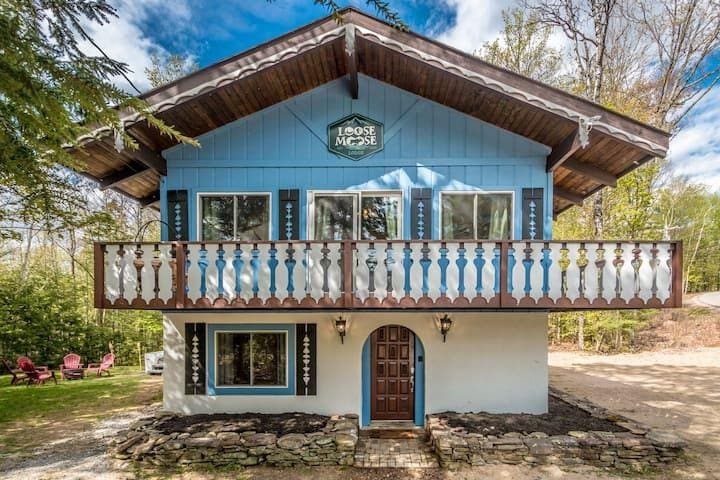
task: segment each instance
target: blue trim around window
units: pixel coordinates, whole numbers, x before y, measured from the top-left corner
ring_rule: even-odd
[[[208,331],[208,396],[234,395],[295,395],[295,359],[296,331],[295,324],[208,324]],[[215,375],[216,359],[215,354],[216,332],[250,332],[252,331],[279,331],[287,333],[287,385],[282,387],[215,387]]]

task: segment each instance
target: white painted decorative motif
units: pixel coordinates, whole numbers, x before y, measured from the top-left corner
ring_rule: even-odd
[[[309,346],[310,346],[310,340],[307,334],[307,327],[306,325],[305,335],[303,339],[303,353],[302,357],[303,365],[303,381],[305,385],[305,395],[308,395],[309,386],[310,378],[310,368],[311,354]]]
[[[199,339],[195,333],[192,339],[192,343],[193,347],[191,351],[192,353],[191,357],[192,369],[193,373],[192,373],[191,377],[195,386],[197,387],[199,382],[199,371],[200,367],[199,352],[198,345],[199,347]]]
[[[536,211],[537,205],[535,201],[531,200],[529,204],[529,236],[531,240],[535,240],[537,235],[536,220],[537,216]]]
[[[578,132],[580,143],[582,148],[586,148],[589,144],[589,134],[593,126],[599,124],[601,116],[597,116],[589,117],[580,117],[578,120]]]

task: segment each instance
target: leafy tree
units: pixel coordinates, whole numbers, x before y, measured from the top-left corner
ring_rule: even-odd
[[[628,2],[613,0],[522,0],[527,10],[522,15],[506,13],[502,41],[490,42],[500,53],[524,52],[528,45],[541,45],[549,33],[540,29],[521,28],[522,35],[515,33],[524,21],[562,32],[569,41],[569,49],[562,62],[571,67],[564,86],[572,92],[649,123],[671,130],[677,128],[681,119],[711,87],[720,81],[720,66],[710,60],[720,45],[720,11],[715,0],[632,0]],[[672,174],[666,162],[655,160],[620,179],[616,189],[604,189],[582,205],[565,211],[554,224],[554,238],[636,238],[657,239],[678,238],[684,240],[684,285],[688,292],[720,285],[720,267],[717,261],[720,236],[717,226],[719,196]],[[551,338],[557,341],[573,338],[580,348],[591,346],[598,350],[625,348],[637,329],[643,326],[648,314],[641,312],[590,312],[552,315]],[[525,63],[500,60],[500,65],[528,75]]]
[[[145,73],[149,80],[152,87],[156,88],[196,71],[199,67],[194,58],[188,55],[173,54],[163,57],[155,53],[151,58],[152,66],[145,69]]]
[[[486,42],[475,54],[489,62],[507,69],[550,85],[558,86],[561,82],[561,72],[563,59],[561,52],[548,45],[552,31],[551,27],[541,24],[535,16],[527,14],[525,10],[518,8],[502,11],[504,27],[499,37],[490,42]]]

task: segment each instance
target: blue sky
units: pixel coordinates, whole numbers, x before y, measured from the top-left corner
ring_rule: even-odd
[[[110,0],[117,7],[120,18],[101,28],[89,27],[91,34],[111,57],[128,63],[133,71],[130,78],[143,90],[149,88],[144,70],[149,65],[152,53],[163,55],[178,53],[191,55],[201,67],[208,65],[280,35],[326,15],[328,11],[309,0],[234,0],[214,1],[192,0]],[[496,38],[502,26],[501,11],[516,4],[514,0],[391,0],[392,6],[413,30],[469,52],[478,48],[486,41]],[[720,86],[715,86],[700,103],[673,139],[669,156],[676,171],[708,184],[714,190],[720,190]],[[339,4],[365,7],[365,0],[340,0]],[[564,39],[559,32],[550,42],[561,46]]]

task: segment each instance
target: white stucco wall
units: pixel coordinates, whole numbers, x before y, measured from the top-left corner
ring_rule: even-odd
[[[374,329],[387,324],[400,324],[413,330],[423,343],[425,351],[425,413],[445,411],[485,411],[497,413],[543,413],[547,411],[547,314],[541,312],[525,313],[484,312],[476,313],[452,313],[453,325],[445,344],[434,323],[432,312],[368,312],[351,314],[349,331],[342,345],[333,327],[333,320],[337,315],[330,312],[258,313],[241,312],[211,313],[182,312],[166,314],[164,322],[165,357],[164,386],[164,405],[166,409],[187,414],[247,412],[277,413],[295,411],[324,414],[351,413],[361,414],[362,403],[361,376],[361,353],[364,342]],[[197,396],[184,394],[184,325],[185,321],[223,324],[244,323],[258,324],[277,323],[317,323],[317,350],[317,396]]]

